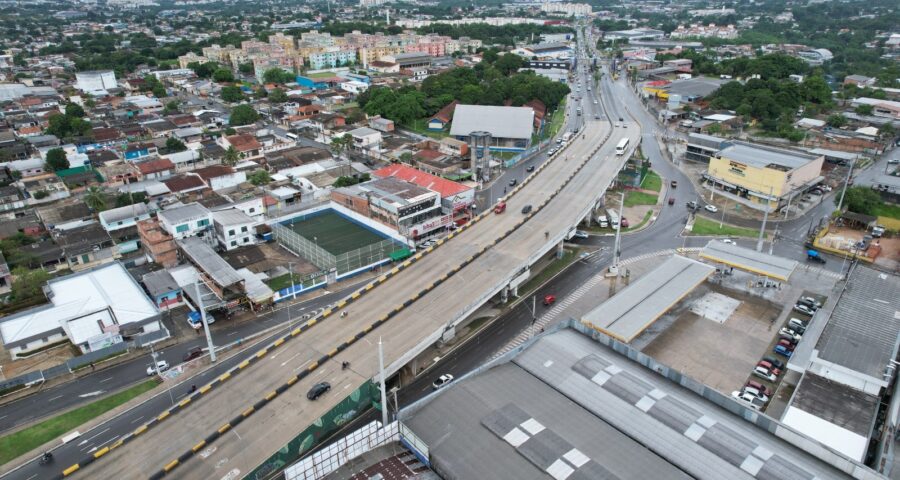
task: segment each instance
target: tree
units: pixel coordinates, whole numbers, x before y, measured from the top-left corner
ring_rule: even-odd
[[[238,66],[238,69],[240,73],[249,75],[253,73],[254,71],[254,67],[251,61],[246,63],[243,63]]]
[[[883,201],[878,193],[870,188],[858,186],[860,187],[849,187],[844,195],[844,204],[849,211],[869,215],[874,215],[876,209],[882,205]],[[840,201],[841,195],[835,196],[835,203]]]
[[[283,103],[288,101],[288,97],[284,90],[279,88],[275,88],[270,92],[268,94],[268,98],[270,102],[277,103]]]
[[[197,76],[201,78],[210,78],[219,68],[218,64],[214,62],[208,62],[202,63],[196,62],[192,62],[187,65],[190,69],[194,71]]]
[[[49,117],[46,133],[54,135],[61,139],[76,136],[90,136],[92,129],[92,125],[87,121],[81,118],[64,114],[55,114]]]
[[[862,115],[871,115],[873,112],[873,105],[863,104],[858,106],[857,106],[855,110],[856,113]]]
[[[353,138],[350,134],[345,134],[345,135],[333,137],[331,141],[331,146],[337,154],[339,157],[343,151],[352,144]]]
[[[154,96],[158,98],[162,98],[168,96],[167,90],[165,88],[162,84],[158,84],[153,87],[152,92]]]
[[[295,81],[295,76],[292,72],[288,72],[280,68],[272,68],[265,71],[263,75],[263,79],[264,83],[272,83],[281,84],[290,83]]]
[[[121,193],[117,196],[115,201],[116,207],[123,207],[138,203],[146,203],[147,197],[144,192],[130,192],[126,193]]]
[[[97,186],[91,186],[86,191],[83,198],[84,203],[92,210],[96,212],[104,211],[107,207],[106,198],[105,194],[101,188]]]
[[[231,127],[227,127],[226,129],[225,127],[224,134],[227,136],[235,135],[236,134],[236,130],[235,129]]]
[[[85,116],[85,112],[82,107],[77,104],[70,103],[65,106],[65,115],[72,117],[78,117],[80,118]]]
[[[46,155],[46,168],[50,171],[56,172],[56,171],[68,169],[70,166],[67,156],[64,150],[60,148],[55,148],[48,151]]]
[[[233,72],[228,69],[220,68],[215,70],[212,76],[213,80],[217,82],[234,82],[234,77]]]
[[[228,102],[238,102],[244,99],[244,96],[240,88],[236,86],[226,86],[222,88],[220,95],[223,101]]]
[[[240,159],[240,154],[233,146],[229,146],[225,153],[223,157],[223,163],[228,166],[235,166]]]
[[[169,137],[166,141],[166,149],[170,152],[181,152],[187,150],[187,148],[183,142],[177,138],[173,137]]]
[[[29,269],[25,267],[17,267],[11,272],[14,279],[12,283],[11,293],[14,300],[20,302],[40,297],[43,293],[42,287],[52,277],[49,273],[42,269]]]
[[[237,105],[232,111],[229,120],[229,125],[234,126],[239,126],[252,124],[259,120],[260,117],[258,112],[250,105]]]
[[[838,114],[833,114],[828,116],[826,121],[827,125],[832,127],[839,128],[847,124],[847,119],[844,115]]]
[[[269,172],[265,170],[260,169],[251,174],[248,179],[252,184],[258,186],[267,184],[271,182],[271,178]]]
[[[164,114],[166,114],[177,113],[179,110],[180,104],[177,100],[173,100],[168,102],[165,106],[164,110]]]

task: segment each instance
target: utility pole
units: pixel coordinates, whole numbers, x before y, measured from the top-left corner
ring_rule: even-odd
[[[769,195],[767,198],[767,203],[766,208],[764,211],[764,218],[760,230],[757,244],[756,251],[761,252],[762,250],[766,225],[769,211],[770,209],[769,204],[771,200],[773,189],[771,186],[769,190]]]
[[[842,208],[844,197],[849,184],[849,181],[856,163],[856,157],[851,162],[850,168],[845,179],[844,186],[842,190],[838,206],[837,207],[838,212],[840,212]]]
[[[624,191],[621,195],[619,218],[618,224],[616,226],[616,233],[614,245],[614,252],[613,267],[615,270],[617,277],[618,275],[618,267],[620,255],[620,237],[622,217],[624,206],[624,202],[625,194]]]
[[[380,393],[382,412],[382,428],[386,427],[388,423],[388,414],[385,381],[385,377],[383,353],[383,347],[382,338],[379,337],[378,347],[380,382]]]
[[[531,310],[532,316],[532,320],[530,328],[530,332],[529,336],[530,338],[534,336],[534,327],[536,320],[536,295],[533,295],[532,300],[532,306]]]
[[[202,295],[199,289],[199,285],[198,281],[195,281],[194,285],[201,316],[201,318],[208,346],[210,357],[210,361],[214,364],[216,361],[216,354],[211,335],[208,323]]]

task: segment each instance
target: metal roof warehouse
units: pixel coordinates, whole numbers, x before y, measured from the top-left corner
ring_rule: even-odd
[[[716,240],[711,240],[700,253],[700,257],[711,261],[786,282],[799,262],[759,252],[755,250]]]

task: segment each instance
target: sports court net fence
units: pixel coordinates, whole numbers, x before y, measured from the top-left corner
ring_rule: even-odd
[[[336,271],[338,276],[384,260],[394,251],[406,247],[389,238],[337,255],[333,255],[320,246],[304,237],[288,227],[281,224],[272,224],[274,236],[278,243],[295,254],[307,260],[323,271]]]

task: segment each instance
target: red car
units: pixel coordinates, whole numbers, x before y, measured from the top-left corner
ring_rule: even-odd
[[[745,385],[746,387],[750,387],[755,389],[761,392],[768,397],[772,397],[772,390],[759,382],[752,380],[748,380]]]
[[[763,367],[767,369],[772,373],[777,376],[780,376],[781,372],[781,370],[773,366],[770,362],[764,361],[759,361],[757,365]]]
[[[796,345],[793,343],[785,339],[781,339],[777,344],[778,345],[782,345],[783,347],[792,351],[795,349]]]
[[[628,218],[622,217],[621,220],[621,227],[623,228],[627,228],[629,227],[629,223],[627,219]]]
[[[555,303],[556,299],[557,298],[553,295],[546,295],[544,298],[543,303],[545,306],[549,306]]]

